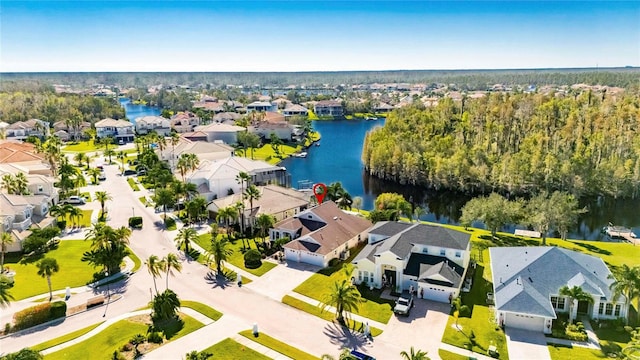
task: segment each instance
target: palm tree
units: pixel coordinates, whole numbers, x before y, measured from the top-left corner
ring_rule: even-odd
[[[559,295],[564,296],[568,298],[569,306],[569,317],[570,325],[573,321],[573,311],[574,301],[585,301],[589,303],[593,303],[593,299],[592,295],[586,292],[579,286],[574,286],[570,288],[566,285],[559,289]]]
[[[28,187],[28,180],[24,172],[20,172],[14,176],[14,187],[15,185],[14,193],[18,195],[28,195],[29,192]]]
[[[6,192],[10,194],[14,194],[15,184],[15,180],[12,174],[6,174],[2,176],[2,186],[6,191]]]
[[[413,346],[412,346],[409,353],[405,352],[407,351],[402,351],[400,354],[403,360],[429,360],[431,359],[427,356],[427,352],[420,350],[415,350]]]
[[[68,217],[72,224],[72,227],[76,227],[75,226],[77,220],[78,224],[80,219],[83,215],[82,211],[79,208],[72,206],[68,209]]]
[[[252,213],[254,208],[253,205],[254,200],[258,200],[262,196],[260,191],[255,185],[251,184],[246,189],[244,194],[244,198],[248,199],[250,204],[250,209],[249,213],[251,214]],[[253,224],[255,220],[256,219],[250,219],[251,229],[253,234]]]
[[[337,358],[337,359],[333,356],[328,354],[324,354],[321,356],[321,360],[357,360],[356,356],[351,355],[350,350],[347,348],[343,348]]]
[[[336,310],[337,319],[340,324],[345,324],[344,312],[357,312],[359,303],[361,302],[360,294],[355,286],[351,282],[351,278],[345,278],[334,282],[329,294],[321,305],[323,311],[328,307],[333,306]]]
[[[189,223],[192,223],[193,218],[196,222],[200,220],[202,214],[206,209],[206,200],[203,196],[199,196],[185,203],[185,207],[187,214],[189,218]]]
[[[174,276],[172,269],[174,269],[178,272],[181,272],[182,268],[182,264],[181,264],[177,255],[173,253],[170,253],[165,256],[161,262],[165,266],[164,270],[166,274],[166,290],[168,290],[169,275]]]
[[[48,284],[50,296],[49,301],[53,300],[52,299],[52,293],[51,276],[59,271],[59,266],[55,258],[43,258],[37,265],[38,270],[37,274],[44,278],[46,277]]]
[[[157,295],[158,293],[156,281],[156,278],[160,276],[160,273],[165,267],[162,260],[156,255],[150,255],[148,259],[144,262],[150,275],[152,276],[155,290]]]
[[[0,308],[8,307],[10,301],[14,299],[14,298],[9,292],[9,290],[12,286],[10,282],[8,281],[7,277],[0,275]]]
[[[184,227],[179,230],[176,240],[178,241],[178,249],[180,249],[184,244],[185,254],[189,254],[189,247],[190,243],[196,239],[198,235],[195,229],[190,227]]]
[[[120,168],[121,172],[123,172],[125,167],[125,160],[127,156],[125,152],[123,151],[119,151],[116,156],[117,158],[120,162]]]
[[[624,264],[616,269],[613,274],[609,275],[609,279],[614,279],[614,282],[610,284],[610,289],[613,293],[614,300],[617,301],[618,296],[624,296],[625,300],[625,309],[627,309],[627,315],[626,322],[628,325],[629,306],[635,301],[636,310],[640,308],[640,266],[629,267],[628,265]]]
[[[230,244],[227,238],[220,238],[212,236],[211,244],[211,248],[210,252],[214,258],[214,262],[216,263],[217,274],[220,275],[222,274],[222,262],[227,260],[229,256],[233,253],[233,250],[228,248],[229,244]]]
[[[120,271],[120,265],[122,261],[129,253],[127,247],[131,233],[131,228],[122,227],[115,229],[101,222],[94,224],[92,228],[86,233],[85,240],[92,240],[91,250],[83,254],[82,261],[86,261],[91,263],[95,266],[102,266],[109,273],[114,274]]]
[[[101,174],[102,172],[100,169],[96,168],[89,168],[91,169],[87,170],[88,175],[91,177],[93,185],[94,184],[98,184],[98,178]]]
[[[107,148],[106,150],[105,148],[103,155],[109,158],[108,159],[109,164],[112,164],[112,156],[115,155],[116,155],[116,153],[113,149]]]
[[[150,305],[152,308],[152,314],[151,316],[154,322],[173,319],[176,317],[178,309],[180,308],[180,301],[176,293],[171,290],[166,290],[161,294],[157,294],[154,298],[150,303]]]
[[[85,154],[80,152],[74,155],[74,160],[78,163],[78,167],[82,167],[83,164],[85,160]]]
[[[260,236],[263,240],[263,243],[269,229],[273,227],[275,223],[275,219],[272,215],[261,213],[256,219],[256,226],[258,227]]]
[[[157,190],[154,197],[154,201],[157,206],[162,206],[165,220],[166,218],[167,207],[175,204],[175,198],[174,194],[172,190],[168,188],[162,188]]]
[[[101,209],[101,218],[104,219],[104,217],[105,205],[106,201],[112,200],[112,197],[105,191],[97,191],[95,194],[96,200],[100,201]]]
[[[14,240],[13,236],[9,233],[5,232],[3,232],[0,236],[1,257],[0,260],[0,276],[4,271],[4,259],[7,248],[8,245],[13,244]]]
[[[216,217],[216,221],[219,222],[223,221],[227,230],[227,236],[229,239],[230,229],[230,222],[237,219],[237,213],[235,208],[230,206],[231,207],[227,207],[219,209]]]

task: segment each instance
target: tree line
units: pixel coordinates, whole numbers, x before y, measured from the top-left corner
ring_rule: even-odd
[[[435,107],[425,108],[413,107],[403,108],[389,114],[384,127],[376,129],[366,135],[362,156],[367,171],[372,175],[403,184],[421,185],[436,189],[451,189],[475,194],[495,191],[519,194],[534,194],[540,191],[566,191],[577,196],[605,194],[615,197],[637,197],[640,183],[640,136],[637,131],[640,114],[640,98],[630,93],[611,97],[604,93],[596,94],[588,91],[563,97],[554,95],[493,93],[479,99],[463,99],[460,103],[444,97]]]

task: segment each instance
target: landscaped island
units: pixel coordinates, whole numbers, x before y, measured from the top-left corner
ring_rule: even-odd
[[[554,94],[518,94],[494,93],[478,99],[463,99],[459,102],[443,98],[436,106],[424,109],[416,107],[403,108],[389,114],[385,126],[371,132],[366,137],[362,156],[366,169],[371,175],[405,184],[423,185],[438,189],[451,189],[474,192],[506,191],[514,193],[528,193],[537,189],[565,190],[576,195],[602,194],[618,197],[635,197],[640,183],[640,135],[636,132],[637,120],[640,116],[640,99],[630,94],[620,94],[616,96],[588,91],[559,97]]]

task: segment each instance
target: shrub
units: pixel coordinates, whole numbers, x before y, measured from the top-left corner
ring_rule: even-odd
[[[63,300],[51,303],[44,303],[25,309],[14,314],[14,329],[17,330],[23,329],[41,324],[51,320],[66,316],[66,311],[67,305]]]
[[[60,230],[64,230],[66,227],[66,220],[57,220],[57,226]]]
[[[460,308],[459,312],[459,316],[462,317],[470,317],[471,315],[471,311],[468,305],[462,305]]]
[[[163,342],[163,338],[160,332],[155,331],[151,331],[147,336],[147,341],[151,343],[160,344]]]
[[[248,268],[256,268],[261,266],[261,254],[258,250],[254,249],[249,249],[244,255],[245,266]]]
[[[51,320],[59,318],[64,317],[66,316],[67,306],[66,302],[62,301],[56,301],[51,304],[50,314],[50,318]]]
[[[28,254],[32,252],[41,253],[46,252],[46,244],[48,240],[42,237],[30,235],[23,243],[23,252]]]
[[[5,335],[11,332],[12,329],[11,324],[12,323],[7,323],[5,324],[4,333]]]
[[[174,228],[176,227],[176,223],[174,219],[171,217],[167,217],[164,221],[165,226],[167,229]]]
[[[329,267],[333,267],[337,266],[340,262],[340,261],[338,258],[334,258],[329,261]]]
[[[130,343],[126,343],[122,346],[121,350],[122,352],[126,352],[134,350],[133,349],[133,345]]]
[[[25,348],[17,352],[6,355],[1,358],[3,360],[39,360],[43,359],[43,357],[38,351],[30,349],[31,348]]]
[[[142,228],[143,224],[143,220],[142,217],[138,216],[134,217],[130,217],[128,221],[129,227],[136,228]]]

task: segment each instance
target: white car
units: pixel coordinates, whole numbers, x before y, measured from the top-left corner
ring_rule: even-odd
[[[61,201],[60,203],[63,204],[72,204],[76,205],[85,204],[85,199],[79,196],[70,196],[69,198]]]

